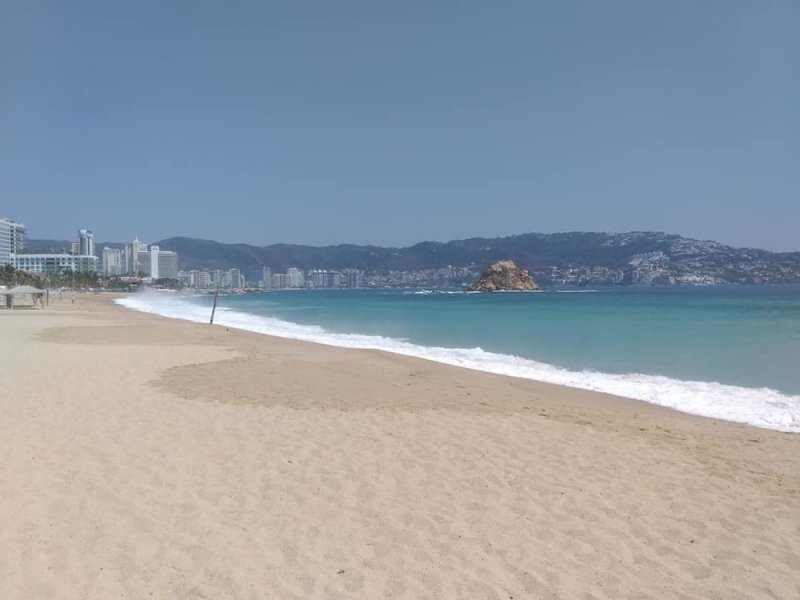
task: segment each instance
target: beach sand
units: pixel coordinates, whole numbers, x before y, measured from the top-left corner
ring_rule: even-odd
[[[0,599],[108,598],[493,598],[718,598],[800,598],[800,436],[686,415],[631,400],[455,368],[380,352],[340,349],[140,314],[112,305],[108,297],[83,295],[39,311],[0,311],[0,449]]]

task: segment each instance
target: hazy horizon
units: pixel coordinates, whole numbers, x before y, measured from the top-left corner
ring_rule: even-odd
[[[404,248],[427,242],[442,243],[471,239],[494,239],[531,234],[546,235],[581,233],[625,234],[632,233],[661,233],[667,235],[677,235],[685,238],[703,241],[717,242],[735,248],[748,248],[778,252],[800,252],[800,248],[785,250],[772,250],[755,246],[739,246],[720,240],[708,238],[696,238],[676,232],[654,230],[604,231],[573,230],[571,231],[556,231],[552,232],[530,231],[518,232],[505,235],[474,235],[462,238],[417,240],[406,244],[397,245],[374,243],[361,243],[346,241],[335,242],[327,244],[316,244],[301,242],[273,241],[261,243],[238,240],[229,241],[182,234],[171,235],[161,238],[149,238],[145,236],[133,234],[141,241],[149,244],[153,244],[172,238],[182,238],[213,242],[224,244],[243,244],[258,247],[265,247],[275,245],[293,245],[315,247],[347,245],[372,246],[387,248]],[[135,236],[120,239],[107,239],[99,236],[92,230],[96,244],[100,247],[104,244],[117,244],[131,242]],[[61,242],[77,241],[77,234],[74,240],[68,238],[31,235],[29,227],[26,236],[30,240],[45,240]]]
[[[236,2],[224,7],[214,2],[8,2],[0,1],[0,213],[25,223],[34,239],[70,239],[82,226],[94,230],[97,240],[164,239],[175,234],[230,243],[366,244],[401,247],[424,241],[506,236],[530,231],[661,231],[743,247],[797,252],[800,199],[800,84],[798,73],[800,4],[707,1],[657,4],[621,1],[408,3]]]

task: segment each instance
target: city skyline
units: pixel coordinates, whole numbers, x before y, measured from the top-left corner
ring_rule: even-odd
[[[146,1],[130,4],[85,1],[68,7],[56,3],[7,5],[0,27],[0,69],[4,73],[3,118],[0,128],[0,199],[21,208],[37,207],[36,223],[28,219],[32,237],[57,238],[65,216],[93,225],[102,240],[125,239],[131,230],[156,241],[176,235],[233,243],[366,244],[403,247],[420,241],[502,236],[531,231],[663,231],[745,247],[798,251],[796,229],[799,222],[800,86],[792,60],[800,51],[794,25],[800,17],[798,4],[731,2],[644,4],[613,2],[465,4],[456,10],[446,4],[411,2],[396,6],[262,3],[225,11],[210,3],[168,4]]]
[[[429,285],[436,287],[457,287],[474,279],[487,259],[515,256],[536,264],[537,276],[557,285],[714,285],[730,283],[779,284],[800,282],[797,253],[782,254],[753,249],[739,249],[714,242],[650,232],[630,232],[623,234],[575,233],[550,236],[534,234],[498,239],[488,245],[485,239],[461,240],[446,244],[423,244],[405,249],[347,246],[332,248],[323,256],[317,253],[310,265],[308,256],[295,255],[304,266],[285,266],[286,273],[273,273],[274,256],[265,248],[261,249],[261,260],[253,264],[254,256],[221,251],[224,244],[191,239],[175,240],[191,256],[181,269],[176,249],[162,251],[159,244],[146,244],[137,238],[123,244],[104,245],[98,257],[92,231],[85,228],[78,229],[78,241],[55,242],[62,248],[26,248],[26,224],[0,217],[0,265],[9,265],[20,270],[54,275],[67,271],[159,280],[172,280],[181,285],[198,288],[221,287],[235,290],[260,286],[262,290],[360,288],[365,281],[368,287],[395,287]],[[219,262],[224,255],[225,269],[208,266]],[[626,248],[627,257],[621,261],[617,249]],[[285,247],[281,247],[280,263],[286,263]],[[598,264],[599,255],[605,255],[605,264]]]
[[[95,254],[99,256],[103,245],[112,244],[123,245],[133,240],[149,239],[148,245],[175,238],[185,238],[227,244],[243,244],[259,247],[286,244],[301,246],[320,247],[346,245],[407,248],[423,242],[448,243],[464,239],[481,238],[489,239],[502,238],[533,233],[538,234],[596,233],[623,234],[635,232],[649,232],[686,237],[700,241],[708,241],[720,243],[736,248],[750,248],[775,252],[800,252],[800,241],[793,247],[775,250],[765,246],[756,246],[738,245],[722,239],[697,237],[689,236],[681,231],[669,231],[660,229],[650,230],[578,230],[550,231],[520,230],[506,235],[487,233],[481,233],[463,238],[443,239],[419,239],[403,245],[395,246],[388,244],[362,244],[346,240],[338,243],[322,244],[314,244],[299,242],[289,242],[277,240],[260,243],[252,243],[240,239],[226,240],[179,234],[173,234],[158,238],[149,236],[143,236],[137,233],[124,235],[121,239],[115,239],[100,237],[93,242],[93,246],[97,247]],[[25,223],[28,239],[51,241],[61,243],[76,243],[76,240],[71,240],[66,237],[37,235],[35,230],[31,233],[32,229],[26,220],[20,219],[17,215],[16,220]],[[14,220],[10,215],[4,215]],[[94,231],[89,229],[90,235]]]

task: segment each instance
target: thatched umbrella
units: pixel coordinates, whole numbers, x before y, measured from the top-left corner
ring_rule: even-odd
[[[0,295],[4,295],[6,298],[6,306],[11,309],[15,308],[14,298],[20,296],[31,298],[31,307],[36,307],[37,301],[41,307],[44,308],[44,291],[30,286],[18,286],[14,288],[0,292]]]

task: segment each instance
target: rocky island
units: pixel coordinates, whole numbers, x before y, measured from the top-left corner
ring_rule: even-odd
[[[486,267],[477,281],[470,286],[467,291],[489,292],[494,291],[532,291],[540,289],[528,271],[510,260],[502,260],[491,264]]]

